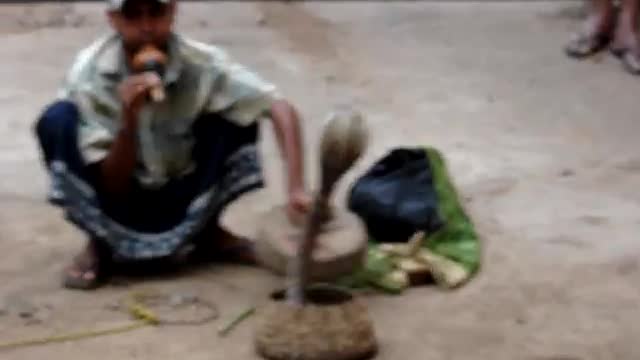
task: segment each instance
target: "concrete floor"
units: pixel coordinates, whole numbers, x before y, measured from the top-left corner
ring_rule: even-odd
[[[624,73],[616,60],[605,54],[584,62],[569,61],[560,50],[578,21],[579,3],[365,3],[188,3],[181,8],[180,28],[195,38],[224,46],[237,58],[279,84],[304,115],[310,180],[315,178],[314,156],[320,122],[332,106],[346,101],[359,105],[367,114],[373,135],[371,151],[341,186],[342,195],[349,182],[392,147],[429,144],[443,151],[485,243],[484,267],[477,280],[452,294],[431,288],[413,290],[400,297],[367,297],[382,346],[378,359],[639,360],[640,348],[635,342],[640,335],[640,271],[638,235],[640,228],[640,155],[635,142],[640,126],[636,113],[640,81]],[[0,5],[1,104],[5,118],[0,127],[0,260],[0,341],[121,324],[126,316],[110,310],[112,303],[132,291],[148,288],[171,293],[194,292],[219,304],[221,319],[207,326],[154,328],[92,340],[1,352],[1,359],[177,359],[254,359],[251,343],[252,322],[245,323],[227,338],[217,339],[217,328],[248,306],[257,304],[282,281],[260,270],[237,267],[213,267],[147,280],[127,279],[93,293],[70,292],[59,288],[59,273],[82,242],[82,235],[63,221],[59,212],[44,203],[46,181],[29,128],[43,106],[50,100],[75,52],[106,28],[100,4]],[[233,229],[250,235],[255,215],[282,199],[281,168],[269,126],[264,127],[263,153],[269,185],[266,190],[247,197],[229,210],[225,220]],[[15,303],[37,308],[37,321],[19,318]]]

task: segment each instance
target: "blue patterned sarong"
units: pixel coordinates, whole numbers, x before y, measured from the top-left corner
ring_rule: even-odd
[[[205,227],[212,222],[217,222],[220,214],[228,204],[244,193],[262,187],[263,181],[256,144],[258,133],[258,123],[245,127],[238,126],[213,114],[203,115],[195,122],[193,132],[196,140],[193,155],[196,166],[194,171],[180,178],[171,180],[160,188],[149,189],[141,186],[136,180],[132,180],[132,190],[123,201],[114,198],[101,189],[97,165],[85,165],[79,152],[77,142],[77,127],[79,116],[76,106],[69,102],[61,101],[53,104],[46,109],[36,125],[35,130],[42,151],[43,159],[50,172],[55,203],[64,208],[66,218],[88,234],[90,238],[106,242],[113,251],[115,257],[125,259],[150,259],[170,256],[190,245]]]

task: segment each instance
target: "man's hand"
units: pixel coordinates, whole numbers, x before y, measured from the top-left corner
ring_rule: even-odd
[[[300,225],[303,223],[306,216],[308,214],[312,204],[312,198],[302,189],[295,189],[289,191],[288,195],[287,210],[287,214],[291,223],[293,224]]]
[[[162,82],[160,78],[156,73],[149,72],[133,75],[122,81],[118,88],[118,93],[123,106],[123,112],[125,116],[125,121],[134,121],[148,97],[151,90],[162,86]],[[125,124],[129,126],[133,124]]]

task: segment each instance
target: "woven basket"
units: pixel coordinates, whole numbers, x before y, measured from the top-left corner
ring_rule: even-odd
[[[284,291],[274,294],[271,300],[260,313],[255,339],[256,351],[267,360],[364,360],[373,357],[377,351],[377,344],[374,330],[365,306],[347,291],[328,286],[314,286],[307,291],[307,304],[301,307],[289,304],[284,299]]]

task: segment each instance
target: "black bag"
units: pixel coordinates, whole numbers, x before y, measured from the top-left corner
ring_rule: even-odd
[[[438,198],[433,184],[431,168],[425,148],[399,148],[393,150],[375,164],[361,177],[352,186],[348,199],[348,207],[363,220],[372,239],[378,242],[406,242],[417,231],[421,230],[430,233],[438,230],[444,224],[438,213]]]

